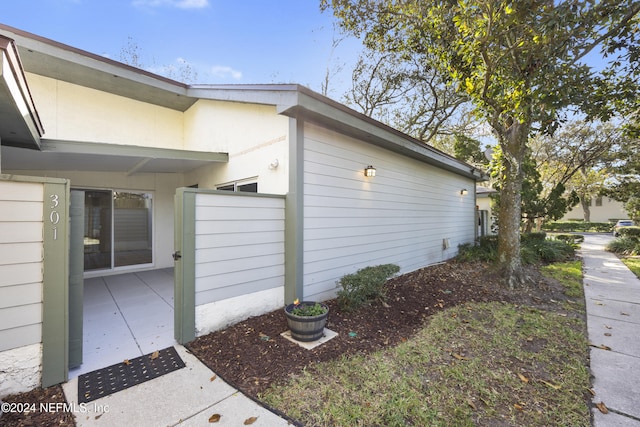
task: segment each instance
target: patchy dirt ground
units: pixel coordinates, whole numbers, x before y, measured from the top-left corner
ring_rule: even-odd
[[[358,352],[369,353],[405,340],[414,334],[430,315],[445,308],[470,302],[505,301],[548,309],[562,309],[558,302],[566,299],[561,286],[545,279],[532,268],[529,272],[536,285],[518,292],[510,292],[496,285],[497,277],[485,264],[451,262],[427,268],[391,279],[387,284],[387,299],[385,303],[376,303],[355,312],[341,312],[333,300],[328,302],[330,309],[327,327],[340,335],[313,350],[307,350],[279,336],[288,329],[283,309],[252,318],[223,330],[200,337],[188,346],[193,353],[223,379],[250,396],[256,397],[270,385],[284,380],[292,373],[298,372],[310,364],[333,359]]]
[[[255,398],[270,385],[284,380],[291,374],[297,372],[314,363],[333,359],[358,352],[369,353],[405,340],[412,336],[430,315],[445,308],[470,302],[504,301],[552,310],[563,310],[560,302],[567,299],[560,285],[544,278],[533,268],[528,271],[535,285],[513,293],[497,285],[497,275],[484,264],[451,262],[429,267],[391,279],[387,284],[387,298],[385,303],[378,302],[355,312],[341,312],[333,300],[328,302],[330,309],[327,327],[340,335],[314,350],[306,350],[279,335],[288,329],[283,309],[252,318],[223,330],[196,339],[187,347],[218,375],[237,389]],[[34,412],[23,414],[3,414],[0,422],[1,426],[74,426],[73,417],[68,413],[61,412],[51,413]],[[4,402],[65,402],[62,388],[55,386],[5,398]]]

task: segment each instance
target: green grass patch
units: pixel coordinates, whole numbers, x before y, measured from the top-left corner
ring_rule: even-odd
[[[622,262],[638,277],[640,278],[640,258],[636,257],[634,258],[622,258]]]
[[[581,260],[561,263],[551,264],[546,266],[542,266],[540,270],[545,276],[553,278],[562,283],[565,288],[565,294],[570,297],[575,298],[583,298],[582,267]]]
[[[419,333],[400,345],[366,356],[345,357],[331,362],[317,364],[294,376],[285,384],[275,385],[260,397],[264,402],[282,411],[307,426],[381,426],[427,425],[432,426],[514,425],[523,426],[556,425],[590,426],[590,417],[584,393],[590,386],[584,321],[581,316],[570,316],[509,304],[496,302],[459,306],[437,313]]]

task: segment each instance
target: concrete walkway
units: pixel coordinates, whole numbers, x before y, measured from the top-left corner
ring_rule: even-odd
[[[633,426],[640,427],[640,281],[614,254],[604,251],[604,247],[613,238],[609,235],[599,234],[587,234],[581,250],[584,262],[584,283],[589,341],[592,345],[590,354],[593,379],[594,403],[603,402],[609,410],[609,414],[604,414],[594,407],[593,411],[595,427],[615,427]]]
[[[271,427],[289,425],[288,421],[271,412],[228,385],[204,365],[183,346],[175,345],[179,355],[185,363],[185,367],[157,378],[85,404],[78,404],[78,378],[73,379],[63,385],[65,396],[74,413],[78,426],[118,427],[125,426],[177,426],[181,427],[210,426],[242,426],[247,425]],[[219,420],[214,424],[208,419],[219,414]]]

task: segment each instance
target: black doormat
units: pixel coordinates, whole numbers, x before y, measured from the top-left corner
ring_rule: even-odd
[[[78,383],[78,403],[84,403],[89,402],[161,376],[186,366],[173,346],[154,353],[142,356],[91,372],[79,376]]]

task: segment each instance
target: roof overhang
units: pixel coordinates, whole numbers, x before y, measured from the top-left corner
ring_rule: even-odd
[[[489,179],[484,172],[408,135],[323,96],[304,88],[299,93],[299,98],[297,104],[282,110],[281,114],[297,118],[301,118],[322,124],[345,134],[395,152],[424,162],[478,181]]]
[[[188,85],[113,60],[8,26],[0,24],[0,32],[6,37],[13,39],[18,48],[24,71],[106,92],[179,111],[185,111],[197,100],[186,95]]]
[[[43,133],[43,128],[39,118],[27,84],[16,45],[11,39],[0,35],[0,144],[5,145],[12,145],[38,149],[40,142],[40,138]]]
[[[131,175],[138,173],[185,173],[208,164],[228,162],[228,154],[207,152],[133,146],[99,143],[90,143],[73,141],[47,140],[42,140],[40,151],[3,146],[0,158],[2,162],[2,169],[17,171],[24,170],[50,170],[73,171],[108,172],[119,172]]]
[[[489,177],[481,170],[476,168],[376,120],[302,86],[294,84],[283,84],[281,85],[205,85],[191,86],[188,93],[191,96],[203,99],[271,105],[275,106],[278,113],[290,117],[317,123],[358,139],[464,176],[479,181],[485,181]]]

